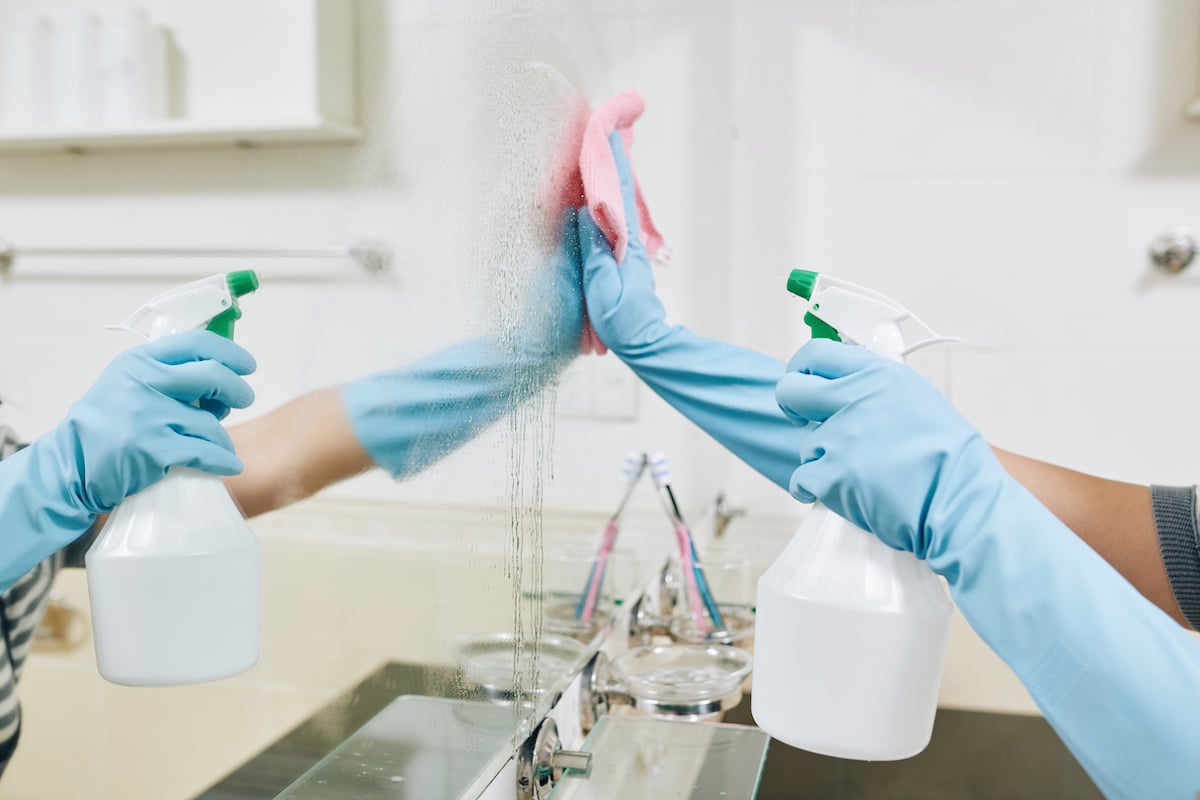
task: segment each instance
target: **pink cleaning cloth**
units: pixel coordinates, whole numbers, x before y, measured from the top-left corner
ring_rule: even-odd
[[[573,208],[583,203],[612,247],[618,265],[623,262],[628,248],[628,237],[619,176],[609,142],[612,132],[619,131],[628,157],[633,141],[632,126],[644,111],[645,103],[639,92],[629,91],[615,97],[594,111],[578,96],[568,97],[566,113],[572,122],[564,138],[565,146],[551,171],[551,179],[547,187],[549,206],[557,208]],[[651,258],[660,263],[669,261],[669,251],[652,219],[635,176],[635,195],[642,239]],[[596,333],[587,316],[585,306],[580,348],[581,353],[604,354],[608,350]]]
[[[619,132],[632,168],[633,125],[644,111],[645,103],[639,92],[628,91],[610,100],[591,115],[584,132],[580,151],[579,164],[586,204],[593,218],[612,246],[618,265],[623,262],[628,246],[626,221],[617,167],[610,148],[609,139],[614,131]],[[638,214],[642,238],[650,257],[658,261],[669,260],[663,238],[653,222],[635,176],[636,209]]]
[[[632,170],[633,125],[644,111],[645,101],[637,91],[628,91],[613,98],[591,114],[583,133],[579,156],[579,171],[586,205],[592,217],[612,248],[618,266],[624,261],[628,246],[627,224],[618,171],[609,141],[614,131],[619,132]],[[669,251],[652,219],[635,174],[635,196],[642,240],[650,257],[659,263],[669,261]],[[608,350],[594,330],[585,312],[581,352],[603,354]]]

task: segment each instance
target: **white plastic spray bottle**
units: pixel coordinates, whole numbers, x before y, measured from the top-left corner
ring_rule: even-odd
[[[899,760],[923,751],[931,737],[953,606],[936,576],[911,553],[891,549],[875,536],[846,521],[818,502],[786,548],[759,580],[757,595],[755,662],[752,713],[758,725],[783,743],[821,754],[864,760]],[[816,338],[829,338],[864,347],[898,362],[916,349],[952,339],[941,338],[905,308],[877,292],[811,272],[796,270],[789,276],[788,289],[811,302],[805,320]],[[915,334],[911,344],[905,332]]]
[[[86,557],[95,646],[99,671],[110,682],[133,686],[165,686],[190,684],[226,678],[251,668],[258,659],[261,592],[261,547],[220,478],[191,468],[173,467],[164,479],[126,499],[112,514]],[[258,288],[258,279],[252,270],[217,275],[172,289],[154,298],[117,327],[153,339],[203,327],[232,339],[234,322],[242,316],[237,299]]]

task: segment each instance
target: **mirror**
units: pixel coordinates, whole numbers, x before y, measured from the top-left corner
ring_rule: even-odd
[[[586,660],[598,627],[572,627],[572,600],[586,584],[602,505],[620,488],[619,476],[578,513],[544,514],[548,486],[571,482],[556,436],[558,387],[579,346],[581,326],[570,183],[587,105],[609,97],[604,17],[555,0],[481,0],[420,11],[392,2],[276,4],[143,2],[147,18],[170,37],[172,98],[169,119],[132,122],[48,118],[0,125],[0,169],[8,213],[0,236],[16,248],[9,281],[0,287],[1,420],[27,442],[51,430],[115,354],[135,342],[101,330],[175,284],[221,271],[255,269],[262,287],[244,300],[236,339],[257,358],[256,404],[226,420],[248,471],[228,484],[264,547],[261,659],[251,671],[214,684],[150,690],[111,685],[95,674],[84,571],[62,568],[40,606],[68,623],[41,631],[19,689],[27,710],[19,755],[4,784],[67,796],[186,798],[263,779],[282,790],[399,696],[412,695],[485,703],[502,711],[505,739],[522,738],[570,673]],[[360,140],[283,145],[266,132],[305,91],[318,94],[323,131],[295,128],[277,138],[355,138],[337,122],[338,92],[352,92]],[[110,9],[64,0],[50,4],[14,1],[0,15],[4,31],[25,30],[32,12],[59,35],[94,11],[102,29]],[[367,239],[390,252],[391,272],[370,275],[330,253]],[[632,588],[631,567],[614,560],[609,585]],[[86,753],[73,770],[60,770],[62,752]],[[607,589],[598,620],[622,590]],[[327,49],[338,37],[352,44],[350,53]],[[361,455],[380,465],[359,475]],[[496,734],[497,714],[487,714],[488,737]]]

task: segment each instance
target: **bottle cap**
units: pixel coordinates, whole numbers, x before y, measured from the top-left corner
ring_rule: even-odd
[[[789,276],[787,284],[788,291],[805,299],[811,299],[811,295],[819,273],[805,270],[792,270]]]
[[[259,288],[259,280],[256,274],[253,270],[243,270],[231,272],[227,274],[227,283],[229,290],[233,297],[238,298],[255,291]]]

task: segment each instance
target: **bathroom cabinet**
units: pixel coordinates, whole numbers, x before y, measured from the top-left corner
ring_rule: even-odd
[[[95,150],[209,146],[252,146],[310,142],[319,143],[356,142],[360,137],[356,92],[356,3],[339,0],[209,0],[201,4],[184,0],[142,0],[136,5],[145,9],[153,24],[168,31],[170,110],[168,118],[125,123],[29,123],[19,126],[0,126],[0,152],[86,152]],[[12,30],[27,13],[35,12],[53,23],[56,13],[83,10],[104,13],[106,5],[75,0],[16,0],[0,9],[0,28]]]

